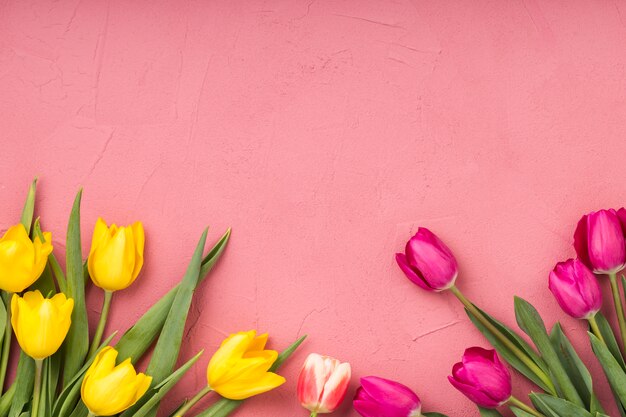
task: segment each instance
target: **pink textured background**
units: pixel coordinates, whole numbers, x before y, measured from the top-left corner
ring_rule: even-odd
[[[294,397],[295,375],[307,352],[316,351],[351,361],[355,375],[377,374],[398,379],[420,392],[427,411],[435,409],[458,416],[475,416],[474,407],[445,381],[451,367],[468,345],[487,345],[449,295],[429,295],[412,286],[395,267],[392,257],[419,224],[438,232],[457,254],[462,270],[459,286],[478,303],[513,325],[512,294],[532,300],[551,323],[562,316],[546,287],[546,275],[555,262],[572,255],[571,236],[579,214],[602,207],[621,206],[626,200],[626,81],[626,3],[622,1],[327,1],[128,1],[66,0],[51,2],[0,0],[0,228],[16,222],[29,179],[40,175],[39,212],[61,255],[71,199],[79,186],[85,186],[82,228],[86,247],[97,215],[120,224],[142,219],[147,232],[147,260],[141,280],[115,298],[110,329],[123,329],[180,278],[202,228],[210,223],[212,240],[232,225],[232,244],[209,281],[199,289],[190,320],[192,327],[184,358],[205,347],[210,354],[228,332],[252,328],[271,332],[273,346],[280,349],[305,332],[311,337],[284,372],[290,381],[276,392],[251,400],[237,416],[306,416]],[[173,395],[170,407],[203,381],[208,354]],[[586,349],[583,325],[563,317],[564,328]],[[336,416],[356,416],[346,404]],[[515,393],[522,397],[529,387],[516,383]],[[100,294],[94,291],[92,309],[97,312]],[[599,376],[594,358],[585,353],[587,361]]]

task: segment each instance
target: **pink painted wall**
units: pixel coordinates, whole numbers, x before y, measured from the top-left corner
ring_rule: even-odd
[[[400,380],[420,392],[427,410],[437,409],[455,416],[476,416],[473,405],[449,386],[445,376],[467,345],[487,346],[450,295],[429,295],[412,286],[396,268],[392,257],[419,224],[438,232],[458,256],[462,272],[458,285],[475,301],[512,325],[512,294],[532,300],[551,323],[562,317],[565,330],[586,350],[583,325],[563,316],[547,291],[546,276],[555,262],[573,255],[570,238],[579,215],[595,208],[623,205],[626,200],[626,80],[626,4],[622,1],[299,1],[132,1],[66,0],[51,2],[0,0],[0,225],[3,230],[17,219],[27,185],[33,175],[40,175],[39,213],[62,255],[66,223],[73,196],[79,186],[85,186],[82,230],[87,239],[98,215],[119,223],[143,220],[147,234],[147,260],[142,277],[132,288],[116,296],[110,329],[123,329],[180,278],[202,228],[210,223],[212,240],[230,225],[234,230],[230,248],[209,281],[199,291],[192,311],[190,339],[182,352],[186,358],[203,348],[212,353],[227,332],[253,328],[271,332],[274,347],[281,348],[305,332],[311,337],[285,371],[289,382],[276,392],[251,400],[237,416],[306,416],[294,397],[296,373],[307,352],[316,351],[351,361],[355,375],[376,374]],[[208,355],[171,397],[170,408],[203,379]],[[595,359],[585,352],[587,362],[602,381]],[[523,396],[528,388],[517,380],[515,394]],[[93,311],[98,311],[99,293],[91,292]],[[336,416],[356,416],[346,405]]]

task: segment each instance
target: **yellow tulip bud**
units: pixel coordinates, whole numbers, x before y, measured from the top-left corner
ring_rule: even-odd
[[[98,353],[85,375],[81,387],[81,398],[91,413],[97,416],[109,416],[120,413],[133,405],[143,396],[150,386],[152,378],[142,373],[137,374],[129,358],[125,360],[119,365],[115,365],[118,353],[114,348],[107,346]]]
[[[20,223],[8,229],[0,240],[0,289],[9,292],[21,292],[31,285],[39,278],[45,267],[49,255],[53,250],[50,233],[44,233],[44,242],[38,237],[31,241],[24,226]]]
[[[264,334],[256,337],[256,331],[234,333],[223,341],[220,347],[210,360],[207,370],[207,378],[209,387],[224,397],[235,400],[240,400],[269,391],[283,384],[286,378],[268,371],[277,359],[278,353],[272,350],[264,350],[268,335]]]
[[[143,265],[144,239],[144,230],[141,222],[135,222],[131,226],[119,227],[114,224],[108,227],[100,217],[95,225],[88,262],[88,268],[91,278],[95,285],[107,291],[115,291],[124,289],[131,285],[137,277]]]
[[[69,299],[62,293],[56,294],[50,299],[45,299],[39,291],[26,292],[22,298],[14,293],[11,303],[11,323],[20,346],[25,353],[31,357],[38,360],[43,359],[55,353],[64,341],[71,324],[71,315],[74,304],[73,299]]]

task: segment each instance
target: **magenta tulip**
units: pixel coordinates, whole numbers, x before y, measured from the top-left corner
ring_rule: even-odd
[[[434,234],[428,229],[420,227],[415,235],[406,243],[405,253],[396,253],[396,260],[399,266],[408,278],[413,282],[422,288],[431,291],[443,291],[453,286],[458,274],[458,267],[456,259],[448,247]]]
[[[501,362],[495,350],[488,350],[478,347],[467,348],[462,358],[462,361],[454,365],[452,373],[448,378],[452,385],[471,400],[478,405],[487,408],[495,408],[505,403],[511,398],[512,392],[511,376],[508,370]]]
[[[594,316],[600,309],[602,304],[602,293],[596,277],[580,260],[569,259],[569,260],[557,264],[549,276],[549,288],[555,297],[561,308],[569,315],[578,319],[587,319]]]
[[[614,209],[594,211],[582,217],[577,226],[574,236],[574,246],[579,259],[595,273],[613,274],[624,268],[626,261],[626,247],[624,235],[624,223],[619,218],[626,219],[626,213],[622,207],[617,213]]]
[[[397,382],[374,376],[370,376],[361,378],[361,386],[357,391],[353,404],[355,410],[363,417],[416,417],[421,415],[421,403],[419,397],[410,389],[404,385]]]

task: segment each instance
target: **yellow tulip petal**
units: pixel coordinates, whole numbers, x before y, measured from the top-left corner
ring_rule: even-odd
[[[209,385],[211,386],[226,375],[232,367],[240,360],[247,349],[254,335],[250,335],[250,331],[246,333],[243,332],[232,335],[223,342],[221,346],[212,357],[207,368],[207,377]]]
[[[0,240],[0,241],[16,241],[21,243],[25,243],[30,242],[30,239],[23,224],[19,223],[8,229]]]
[[[268,372],[253,380],[236,380],[226,385],[215,388],[215,391],[224,397],[234,400],[242,400],[271,390],[285,383],[285,378],[277,374]]]
[[[265,347],[269,336],[268,333],[264,333],[254,338],[249,347],[248,350],[255,351],[262,351]]]
[[[138,276],[143,266],[144,260],[143,255],[144,251],[145,239],[144,230],[143,226],[141,222],[134,222],[131,226],[133,232],[135,253],[134,265],[133,274],[133,280]]]

